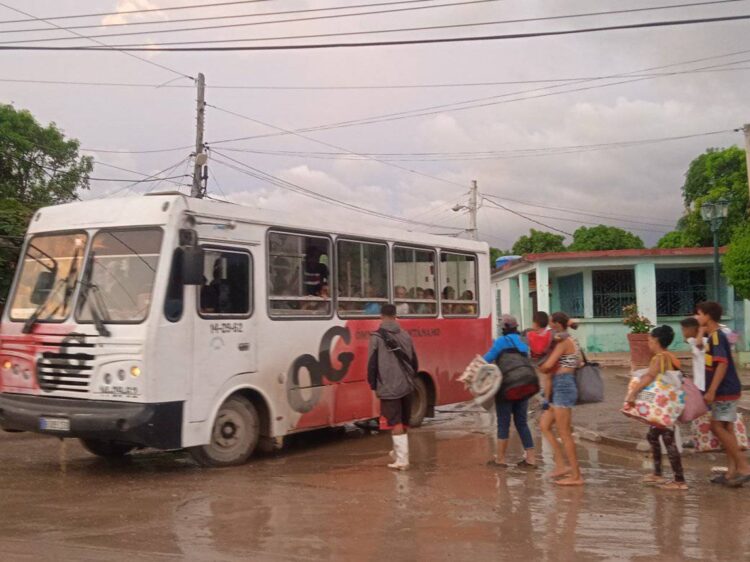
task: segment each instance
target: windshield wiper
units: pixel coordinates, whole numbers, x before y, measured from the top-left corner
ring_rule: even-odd
[[[109,315],[98,286],[91,281],[93,271],[95,252],[92,250],[89,255],[84,272],[84,278],[81,282],[83,289],[80,296],[81,302],[81,306],[88,304],[95,327],[100,335],[107,337],[111,336],[111,332],[107,328],[102,318],[108,319]]]

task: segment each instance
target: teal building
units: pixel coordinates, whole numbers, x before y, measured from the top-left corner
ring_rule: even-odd
[[[624,250],[531,254],[506,264],[491,274],[494,307],[497,317],[505,313],[515,315],[523,328],[531,327],[533,313],[538,310],[550,312],[561,311],[580,321],[576,336],[585,349],[592,353],[627,352],[629,348],[627,337],[629,330],[623,323],[623,307],[636,302],[640,313],[656,324],[670,324],[679,333],[679,320],[693,313],[695,303],[713,298],[713,248],[683,248],[674,249]],[[734,289],[721,280],[720,298],[725,310],[724,322],[740,334],[739,349],[743,363],[749,362],[748,345],[750,338],[750,302],[735,297]],[[685,349],[682,340],[677,337],[674,348]]]

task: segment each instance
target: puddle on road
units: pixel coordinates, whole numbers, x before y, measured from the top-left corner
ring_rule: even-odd
[[[688,493],[671,493],[640,486],[645,456],[631,452],[583,444],[579,450],[587,487],[559,489],[544,476],[553,462],[547,447],[542,445],[543,468],[537,471],[491,469],[484,464],[490,457],[489,416],[463,412],[458,416],[446,413],[411,434],[412,471],[395,473],[384,467],[390,443],[387,435],[364,435],[354,432],[325,432],[296,438],[285,452],[260,458],[247,466],[221,470],[198,469],[183,453],[141,452],[124,463],[107,463],[89,456],[75,441],[62,444],[35,436],[0,438],[0,550],[8,540],[48,545],[47,552],[65,559],[71,548],[109,549],[106,552],[167,555],[196,560],[232,560],[245,559],[294,560],[328,559],[369,560],[517,559],[554,561],[623,560],[739,560],[749,553],[750,490],[722,490],[703,482],[715,458],[686,456],[687,475],[692,488]],[[511,455],[521,458],[517,442],[512,442]]]

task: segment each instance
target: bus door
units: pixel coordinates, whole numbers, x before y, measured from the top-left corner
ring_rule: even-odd
[[[194,334],[193,355],[194,359],[190,405],[190,421],[205,421],[215,405],[216,394],[228,379],[239,374],[257,371],[257,356],[253,313],[253,257],[247,250],[225,247],[205,247],[204,285],[198,287],[198,306]]]

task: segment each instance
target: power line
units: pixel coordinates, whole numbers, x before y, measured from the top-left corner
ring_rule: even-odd
[[[181,164],[189,157],[184,157],[175,164],[167,167],[153,174],[147,175],[145,179],[156,178],[165,173],[171,173]],[[102,196],[102,198],[108,198],[127,189],[130,190],[133,186],[137,185],[143,181],[135,181],[114,190]]]
[[[116,154],[148,154],[172,152],[179,151],[190,150],[194,149],[194,145],[189,145],[185,146],[175,147],[170,148],[160,149],[130,150],[109,149],[81,148],[80,150],[84,152]]]
[[[630,215],[597,213],[570,208],[549,205],[499,196],[482,193],[483,197],[498,201],[503,201],[521,204],[525,206],[578,214],[591,217],[643,225],[650,226],[672,227],[673,226],[665,223],[648,222],[640,220],[649,217],[639,216],[632,220],[634,217]]]
[[[154,179],[149,179],[155,176],[149,176],[140,172],[101,162],[97,162],[98,164],[117,169],[144,176],[147,179],[134,180],[130,179],[116,178],[96,177],[85,175],[86,179],[90,181],[119,182],[126,182],[134,184],[152,181],[161,181],[174,179],[185,176],[162,177]],[[23,162],[29,164],[38,168],[45,172],[53,180],[57,172],[68,172],[64,169],[60,169],[49,166],[18,156],[8,154],[6,156],[18,162]]]
[[[661,227],[660,229],[648,228],[642,228],[628,225],[623,227],[628,229],[649,232],[656,232],[663,233],[673,228],[674,224],[656,223],[652,223],[613,216],[551,206],[513,199],[508,199],[489,196],[482,194],[486,197],[491,197],[494,201],[502,200],[519,204],[529,207],[539,208],[559,211],[572,214],[577,214],[609,221],[624,223],[628,223],[653,227]],[[602,223],[582,220],[577,218],[561,217],[537,214],[531,212],[523,211],[530,216],[558,221],[597,225]]]
[[[89,40],[99,45],[107,50],[113,50],[118,51],[132,58],[185,78],[193,80],[193,77],[178,71],[174,69],[156,62],[125,51],[115,46],[111,46],[96,39],[85,36],[73,30],[69,30],[64,27],[46,19],[37,17],[29,13],[0,2],[0,6],[31,18],[37,21],[46,23],[60,30],[66,31],[80,38]]]
[[[474,42],[524,39],[584,34],[612,31],[656,28],[750,20],[750,14],[730,16],[645,22],[574,29],[491,35],[438,38],[411,39],[341,43],[308,43],[298,44],[212,47],[207,45],[231,42],[254,42],[268,40],[281,40],[348,36],[426,30],[435,28],[406,28],[353,32],[289,36],[270,38],[251,38],[231,40],[213,40],[161,43],[118,44],[100,47],[86,46],[0,45],[0,50],[23,51],[107,51],[114,50],[130,52],[225,52],[260,51],[299,50],[345,48],[379,47]],[[199,43],[203,46],[181,47],[171,45],[186,45]],[[480,22],[473,24],[460,24],[464,26],[485,25]],[[458,25],[441,27],[458,27]]]
[[[320,131],[344,127],[367,125],[405,119],[428,116],[446,112],[460,111],[548,97],[602,88],[647,80],[651,78],[632,78],[631,75],[644,71],[659,70],[743,54],[750,53],[750,49],[737,52],[716,55],[623,73],[609,75],[607,79],[627,78],[628,79],[602,84],[595,84],[557,91],[569,84],[555,85],[517,91],[486,97],[471,99],[447,104],[435,105],[398,112],[383,114],[352,120],[335,122],[298,129],[295,132],[302,133]],[[278,136],[279,132],[217,140],[214,144],[248,140]],[[702,67],[701,70],[747,62],[743,60]],[[585,79],[570,85],[583,84],[599,80]],[[523,96],[537,92],[542,92],[535,95]]]
[[[412,162],[435,162],[458,161],[512,159],[584,153],[619,148],[628,148],[724,134],[734,134],[734,130],[723,130],[669,137],[654,138],[583,145],[574,145],[488,151],[444,152],[417,152],[383,153],[362,152],[361,155],[377,157],[389,161]],[[222,150],[229,152],[248,153],[284,157],[300,157],[317,159],[332,160],[340,159],[358,161],[365,159],[345,152],[330,152],[270,150],[231,147],[223,146]]]
[[[582,225],[586,224],[600,226],[602,223],[564,217],[558,217],[534,213],[525,212],[522,216],[530,221],[529,217],[535,217],[549,220],[567,222]],[[638,227],[625,226],[627,227],[617,227],[629,230],[645,232],[649,232],[663,234],[674,227],[672,226],[660,230]],[[500,206],[503,209],[511,212],[518,213],[504,206]],[[548,225],[544,225],[550,228],[554,228]],[[496,204],[494,202],[490,201],[492,204]],[[559,230],[558,230],[558,232],[564,232]]]
[[[573,234],[571,233],[552,226],[532,218],[531,217],[491,200],[486,200],[488,203],[531,222],[544,227],[551,230],[558,232],[567,236],[573,236]]]
[[[214,155],[220,157],[214,161],[234,170],[286,190],[330,204],[379,218],[402,223],[412,224],[434,228],[446,228],[463,232],[464,228],[450,227],[417,221],[391,215],[363,207],[355,204],[342,201],[301,186],[295,183],[277,177],[214,150]],[[238,165],[229,164],[223,160],[228,160]]]
[[[151,182],[159,182],[167,180],[186,177],[191,177],[186,175],[175,175],[177,176],[163,177],[159,177],[151,179],[142,179],[133,181],[132,179],[112,178],[88,177],[89,180],[95,181],[118,182],[122,182],[131,183],[131,185],[135,185],[140,183]]]
[[[336,145],[307,136],[300,133],[271,124],[246,115],[242,114],[210,104],[205,105],[221,112],[265,126],[287,134],[291,134],[298,137],[327,147],[357,155],[364,156],[341,146]],[[458,186],[464,188],[463,184],[442,178],[377,158],[369,156],[364,157],[369,160],[379,162],[385,165],[438,181]],[[205,143],[210,147],[212,143]]]
[[[66,27],[69,29],[80,29],[140,26],[145,25],[165,24],[184,23],[198,21],[213,21],[217,20],[265,17],[279,15],[306,13],[343,10],[384,6],[389,6],[430,2],[434,2],[436,0],[400,0],[393,2],[379,2],[364,4],[336,6],[321,8],[300,9],[270,12],[214,16],[205,16],[194,18],[186,18],[163,20],[133,21],[105,24],[96,24],[72,26]],[[18,30],[8,30],[3,33],[9,33],[39,31],[43,30],[39,28],[34,29]],[[120,12],[116,15],[127,15],[127,13]],[[68,16],[71,17],[82,17],[80,16]],[[496,1],[505,1],[503,0],[493,0]]]
[[[96,34],[87,37],[104,38],[200,31],[222,29],[315,21],[361,16],[376,15],[461,6],[503,1],[506,0],[462,0],[454,2],[436,5],[416,6],[342,14],[336,14],[244,23],[238,23],[170,29],[161,29],[131,32]],[[390,6],[403,3],[422,3],[435,0],[410,0],[406,2],[368,4],[357,6],[348,6],[307,10],[296,10],[285,12],[277,12],[281,14],[324,11],[338,9],[353,9],[358,7],[379,6]],[[41,42],[64,41],[74,38],[46,38],[4,42],[17,44]],[[247,17],[259,17],[271,15],[267,13],[263,14],[256,14],[237,16],[221,16],[213,18],[195,18],[187,21],[193,21]],[[160,22],[129,22],[141,25],[147,23],[154,24],[158,23],[165,24],[175,23],[174,19]],[[5,33],[50,31],[45,29],[13,30]],[[67,27],[68,30],[85,28],[110,27],[102,25]],[[747,0],[716,0],[708,3],[738,2]]]
[[[210,84],[211,89],[244,90],[301,91],[336,91],[420,89],[457,88],[485,87],[509,85],[561,83],[604,80],[612,77],[610,74],[600,76],[587,76],[571,78],[557,78],[503,81],[440,83],[410,84],[376,85],[322,85],[318,86],[274,85],[244,85]],[[195,89],[192,85],[173,84],[167,85],[156,83],[112,82],[30,79],[0,78],[0,83],[32,84],[70,86],[113,87],[156,89]],[[711,73],[750,70],[750,66],[743,67],[727,67],[703,69],[692,69],[662,73],[638,74],[628,74],[632,77],[654,78],[659,77],[692,74]],[[739,64],[747,61],[737,61],[729,64]]]
[[[234,1],[215,2],[203,4],[197,4],[145,9],[140,9],[121,11],[92,13],[58,16],[48,16],[43,19],[47,20],[56,20],[98,17],[115,15],[118,16],[140,13],[148,13],[203,8],[211,8],[232,5],[249,4],[272,1],[273,0],[238,0]],[[10,20],[0,21],[0,24],[20,23],[37,21],[37,18],[32,16],[28,19]]]
[[[394,30],[375,30],[274,37],[268,37],[238,40],[232,39],[211,41],[211,43],[231,43],[252,41],[302,39],[328,37],[351,36],[401,32],[426,31],[525,23],[592,17],[684,8],[742,2],[747,0],[709,0],[707,1],[626,9],[532,18],[508,19],[470,23],[450,24],[401,28]],[[383,14],[489,2],[494,2],[500,0],[469,0],[462,2],[454,2],[450,4],[387,9],[351,14],[334,14],[257,22],[231,23],[205,26],[98,34],[87,36],[91,38],[100,38],[104,39],[118,37],[150,35],[168,33],[189,32],[236,28],[332,19],[337,18]],[[56,38],[29,39],[17,41],[5,41],[0,44],[19,44],[66,41],[75,39],[70,37]],[[161,45],[174,45],[203,44],[203,40],[187,41],[165,43]]]

